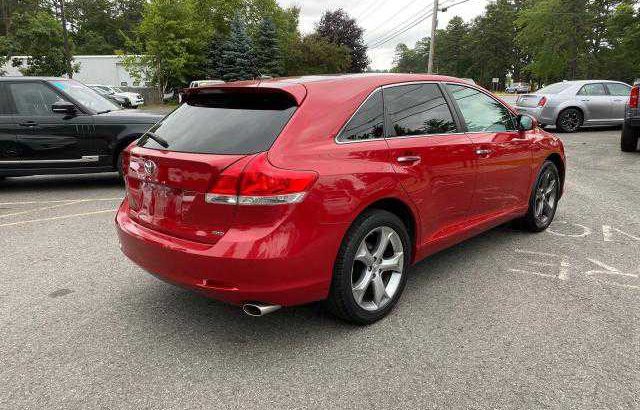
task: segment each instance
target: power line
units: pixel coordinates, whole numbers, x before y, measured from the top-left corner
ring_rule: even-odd
[[[381,31],[381,28],[388,24],[389,23],[393,23],[393,19],[403,12],[409,9],[406,8],[412,3],[415,3],[415,0],[410,0],[402,6],[397,12],[390,17],[383,23],[377,27],[373,30],[367,33],[370,38],[374,34],[372,33],[377,33]]]
[[[356,18],[360,20],[361,20],[368,16],[383,4],[385,0],[377,0],[379,1],[375,2],[367,9]]]
[[[381,41],[385,40],[385,39],[394,35],[409,26],[415,24],[415,22],[421,18],[425,15],[431,12],[427,10],[423,10],[420,14],[412,16],[411,17],[396,25],[396,27],[381,35],[367,42],[368,45],[374,45]]]
[[[420,15],[411,17],[398,24],[397,27],[387,33],[377,37],[367,42],[367,45],[371,48],[375,49],[409,30],[433,15],[433,12],[429,10],[433,6],[433,2],[425,7]],[[446,0],[444,5],[442,6],[451,7],[451,5],[447,5],[446,3],[454,0]],[[463,0],[466,1],[470,0]]]
[[[418,3],[414,0],[412,0],[407,3],[399,10],[392,16],[390,17],[383,23],[374,30],[368,33],[369,38],[378,39],[385,36],[393,31],[397,29],[397,27],[402,25],[406,23],[406,22],[415,18],[415,15],[414,15],[403,21],[399,23],[395,23],[393,19],[406,10],[410,3]],[[373,33],[377,33],[382,31],[384,31],[380,29],[389,23],[393,23],[397,26],[386,33],[381,36],[379,34],[377,37],[373,37]],[[426,7],[422,10],[424,11],[428,10],[428,7]]]
[[[412,21],[409,25],[400,29],[400,30],[383,37],[375,42],[368,46],[372,49],[378,48],[387,43],[400,35],[405,33],[427,19],[432,16],[432,12],[427,12],[424,14],[419,16],[416,20]]]

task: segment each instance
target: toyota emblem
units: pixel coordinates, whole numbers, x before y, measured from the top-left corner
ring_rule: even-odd
[[[155,174],[156,170],[156,165],[153,161],[149,160],[145,160],[144,163],[144,168],[147,175],[152,176]]]

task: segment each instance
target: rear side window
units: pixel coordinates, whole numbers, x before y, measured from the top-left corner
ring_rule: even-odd
[[[602,96],[607,95],[603,84],[599,83],[596,83],[592,84],[587,84],[582,87],[578,93],[578,95],[587,96]]]
[[[418,135],[441,134],[455,132],[457,128],[447,103],[440,89],[437,84],[413,84],[387,88],[384,92],[384,100],[391,127],[388,133],[388,137],[397,137]]]
[[[382,138],[384,134],[384,117],[382,92],[378,90],[371,95],[362,105],[344,128],[338,137],[338,141],[358,141]]]
[[[627,85],[618,83],[607,83],[606,86],[608,89],[610,94],[614,96],[623,96],[627,97],[630,95],[631,91],[631,87]]]
[[[166,149],[151,138],[142,138],[138,145],[149,148],[191,153],[216,154],[252,154],[268,150],[291,118],[297,107],[294,98],[284,93],[258,92],[222,92],[218,90],[188,96],[188,100],[160,123],[151,128],[151,132],[165,140],[169,145]]]

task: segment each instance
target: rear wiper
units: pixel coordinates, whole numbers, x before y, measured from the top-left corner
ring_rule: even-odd
[[[103,114],[108,113],[113,111],[111,110],[107,109],[109,110],[100,111],[96,113],[99,114]]]
[[[166,140],[159,136],[151,132],[146,132],[140,140],[138,144],[138,146],[142,146],[150,137],[152,139],[164,148],[168,148],[169,144]]]

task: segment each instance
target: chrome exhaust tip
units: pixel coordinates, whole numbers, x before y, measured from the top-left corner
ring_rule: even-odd
[[[243,309],[244,313],[250,316],[259,317],[273,312],[283,307],[279,305],[273,305],[257,303],[248,303],[243,305]]]

